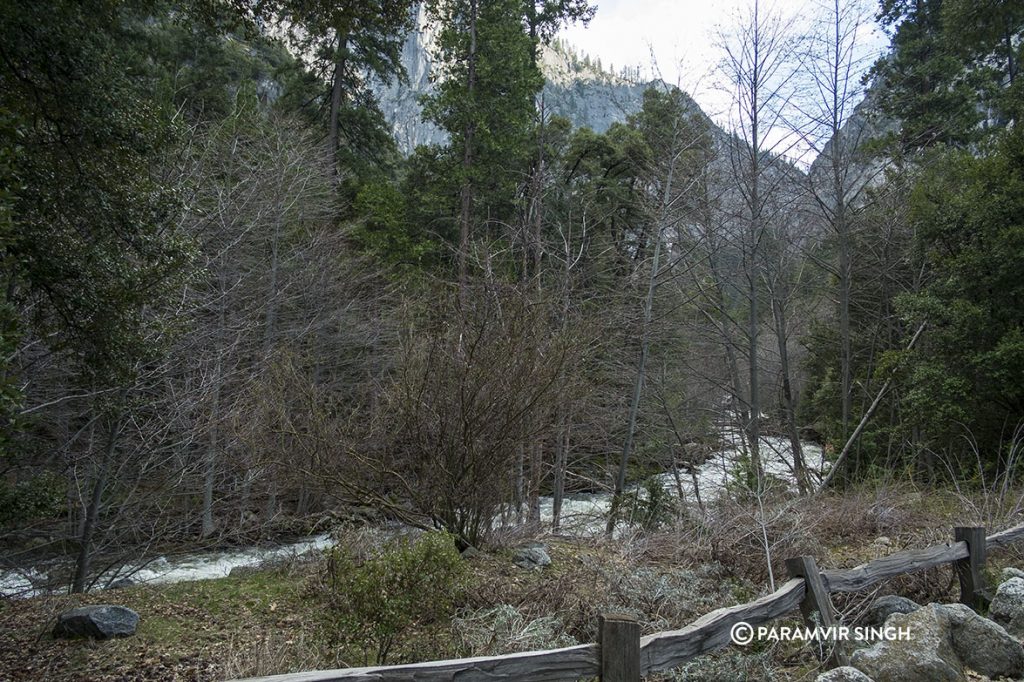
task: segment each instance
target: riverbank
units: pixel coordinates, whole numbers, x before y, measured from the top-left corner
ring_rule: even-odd
[[[368,660],[355,632],[346,631],[326,614],[323,592],[325,561],[317,552],[268,569],[209,580],[163,585],[143,585],[84,595],[45,596],[0,602],[0,640],[8,644],[0,655],[0,680],[215,680],[263,674],[363,664]],[[444,617],[416,624],[398,640],[387,662],[393,663],[533,649],[594,640],[596,614],[605,610],[625,611],[641,619],[645,633],[679,627],[720,606],[743,602],[767,589],[767,564],[748,517],[753,508],[733,503],[717,507],[715,520],[684,522],[671,530],[630,534],[610,542],[600,538],[518,537],[464,560],[465,578],[453,607]],[[847,567],[905,548],[941,542],[951,525],[965,522],[964,499],[951,493],[925,495],[905,489],[857,492],[810,501],[778,500],[766,510],[773,563],[778,571],[785,555],[813,553],[823,567]],[[817,663],[808,650],[780,645],[752,650],[731,649],[693,662],[686,679],[813,679]],[[56,615],[66,608],[95,603],[118,603],[140,612],[141,622],[136,636],[107,642],[53,640],[49,633]],[[951,571],[943,569],[914,575],[887,584],[882,592],[897,592],[922,603],[954,599]],[[513,563],[514,548],[532,539],[544,543],[552,561],[545,568],[525,569]],[[851,619],[864,607],[864,595],[836,604]],[[1010,555],[999,559],[1018,564],[1020,557]]]
[[[364,507],[345,511],[344,516],[329,513],[307,518],[280,517],[258,537],[266,541],[258,545],[212,545],[166,541],[141,548],[138,555],[94,556],[93,566],[107,566],[103,573],[93,576],[92,588],[103,589],[110,585],[168,583],[226,577],[232,570],[281,561],[330,548],[332,541],[327,529],[346,522],[360,526],[386,523],[378,511]],[[617,533],[630,532],[625,526],[638,525],[646,528],[668,522],[681,514],[698,513],[704,504],[727,495],[746,459],[741,434],[725,425],[719,431],[720,440],[686,472],[655,467],[646,470],[634,469],[619,513],[626,524],[618,526]],[[30,542],[19,551],[6,537],[7,559],[0,567],[0,597],[22,597],[56,593],[65,590],[75,569],[72,558],[77,552],[73,546],[50,547],[50,555]],[[598,537],[604,534],[613,496],[606,490],[570,493],[562,500],[559,531],[578,536]],[[766,434],[760,441],[768,489],[775,495],[796,492],[796,482],[788,440]],[[827,468],[821,447],[808,443],[803,445],[808,474],[818,479]],[[517,513],[506,507],[495,521],[502,526],[500,533],[517,532]],[[542,495],[539,500],[541,522],[550,528],[554,517],[554,498]],[[279,542],[268,542],[267,534]]]

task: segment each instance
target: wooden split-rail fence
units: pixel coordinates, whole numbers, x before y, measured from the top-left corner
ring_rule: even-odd
[[[643,675],[673,669],[696,657],[729,644],[733,626],[742,621],[756,628],[799,609],[809,627],[827,627],[835,624],[835,614],[829,594],[859,592],[879,582],[899,575],[952,564],[959,579],[961,602],[977,610],[988,598],[983,573],[988,553],[1024,538],[1024,524],[986,537],[983,527],[955,527],[952,542],[923,549],[902,551],[847,570],[819,570],[813,557],[801,556],[785,561],[791,578],[773,593],[744,604],[718,609],[677,630],[641,636],[639,623],[630,617],[610,614],[599,617],[599,642],[558,649],[391,666],[325,670],[251,678],[242,682],[483,682],[498,680],[519,680],[537,682],[599,678],[604,682],[638,682]],[[841,646],[831,652],[831,663],[842,664],[847,659]]]

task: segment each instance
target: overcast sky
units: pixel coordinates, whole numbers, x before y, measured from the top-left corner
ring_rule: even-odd
[[[713,73],[723,54],[718,37],[736,25],[738,16],[748,13],[754,0],[596,0],[597,12],[587,28],[577,25],[564,30],[561,36],[580,51],[601,59],[604,69],[613,66],[616,72],[624,66],[641,67],[643,75],[649,78],[657,75],[691,94],[705,111],[723,127],[729,127],[730,94],[722,88],[721,79]],[[861,70],[866,69],[874,59],[886,49],[888,40],[874,22],[875,1],[863,0],[860,10],[865,22],[858,34]],[[797,29],[807,31],[823,5],[830,6],[833,0],[761,0],[761,12],[775,11],[793,20]],[[659,73],[652,67],[652,55]]]

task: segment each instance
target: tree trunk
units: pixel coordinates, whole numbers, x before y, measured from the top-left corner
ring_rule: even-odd
[[[215,384],[213,392],[208,448],[204,460],[204,476],[202,510],[202,519],[201,538],[207,538],[215,532],[215,526],[213,514],[213,504],[216,470],[218,458],[219,440],[220,402],[221,361],[218,357],[215,373]]]
[[[558,429],[556,435],[556,449],[554,466],[552,528],[557,532],[561,526],[561,515],[565,490],[565,481],[570,443],[571,411],[567,406],[567,398],[563,395],[559,401],[557,412]],[[562,286],[562,305],[560,313],[560,326],[563,333],[568,328],[572,297],[573,246],[571,227],[566,230],[564,241],[564,264]],[[586,222],[585,217],[582,223],[584,236],[586,231]]]
[[[888,390],[896,374],[898,367],[894,367],[889,376],[862,417],[859,423],[845,444],[833,465],[831,470],[818,487],[819,493],[830,485],[837,473],[841,471],[847,457],[863,429],[880,404],[883,397]],[[928,324],[926,322],[921,324],[909,342],[906,351],[911,351]]]
[[[749,410],[741,382],[741,374],[736,349],[738,345],[730,331],[728,323],[721,325],[719,330],[723,338],[723,345],[729,376],[729,383],[730,397],[738,418],[739,428],[744,429],[749,419]],[[708,256],[714,288],[715,299],[714,304],[716,308],[724,314],[727,309],[722,277],[714,261],[714,255],[710,246],[710,234],[705,234],[705,240],[708,244]]]
[[[543,218],[543,188],[545,163],[544,154],[544,101],[542,92],[540,104],[537,149],[537,156],[531,179],[533,212],[531,243],[533,276],[536,280],[536,286],[539,293],[541,286],[541,271],[542,247],[541,241]]]
[[[852,410],[852,376],[850,314],[851,279],[851,266],[849,236],[842,204],[846,201],[841,195],[842,189],[838,177],[836,181],[837,203],[835,220],[838,239],[839,259],[839,314],[841,389],[842,433],[844,439],[848,437]]]
[[[218,346],[214,372],[214,383],[212,390],[210,412],[209,441],[203,464],[204,472],[201,538],[208,538],[214,533],[215,527],[213,512],[213,505],[216,470],[219,459],[221,413],[220,415],[221,392],[223,381],[223,349]],[[226,275],[221,272],[220,279],[218,325],[216,332],[218,339],[222,339],[226,328],[227,286]]]
[[[246,470],[243,474],[242,484],[240,494],[239,517],[239,528],[244,529],[247,519],[248,509],[251,497],[252,481],[250,470]]]
[[[108,429],[108,439],[102,456],[95,473],[92,492],[79,541],[80,545],[76,563],[76,569],[71,588],[71,593],[81,593],[85,591],[90,568],[93,544],[102,504],[102,498],[108,482],[108,478],[122,424],[121,412],[112,417]]]
[[[543,450],[541,442],[537,438],[531,446],[530,471],[530,483],[528,517],[528,525],[534,530],[539,530],[540,526],[540,506],[539,495],[542,478],[542,465],[543,459],[542,454]]]
[[[782,383],[783,405],[787,429],[792,451],[794,473],[800,495],[807,495],[811,490],[809,478],[803,456],[795,410],[795,404],[791,383],[790,368],[787,343],[788,331],[782,297],[773,295],[772,299],[780,361],[780,370]]]
[[[460,194],[460,236],[458,258],[459,296],[463,314],[467,314],[468,262],[468,255],[471,232],[473,197],[473,185],[470,177],[473,163],[473,144],[475,132],[475,123],[468,122],[463,132],[464,138],[462,165],[463,176]],[[470,0],[470,10],[469,33],[470,44],[468,57],[467,86],[467,98],[472,102],[476,84],[477,30],[478,0]]]
[[[749,299],[748,338],[749,391],[748,398],[749,418],[746,424],[749,446],[750,469],[747,484],[758,493],[762,492],[764,480],[763,468],[760,456],[760,425],[761,407],[759,373],[759,334],[760,330],[758,284],[760,280],[759,253],[759,246],[761,235],[761,219],[759,185],[759,150],[756,145],[758,130],[758,123],[755,115],[752,126],[753,136],[755,143],[751,183],[751,215],[748,239],[748,295]],[[754,109],[756,112],[757,102],[755,89],[754,98]]]
[[[613,494],[612,506],[606,526],[606,533],[611,536],[616,525],[617,507],[621,502],[629,460],[632,452],[637,418],[642,391],[645,379],[655,292],[656,291],[663,232],[669,204],[676,159],[674,156],[670,163],[654,236],[655,242],[647,293],[645,302],[640,354],[634,388],[627,421],[627,431],[625,437]]]
[[[521,444],[517,450],[517,461],[514,499],[516,514],[516,521],[517,525],[522,525],[524,521],[525,489],[525,475],[526,471],[525,462],[525,447]]]
[[[328,151],[330,156],[332,171],[336,176],[340,175],[340,158],[339,154],[340,136],[340,111],[343,100],[343,90],[344,72],[346,67],[348,34],[347,30],[342,29],[338,31],[338,41],[332,80],[330,117],[328,135]]]
[[[274,224],[271,236],[271,248],[269,270],[269,277],[264,322],[263,356],[265,362],[272,353],[276,329],[279,270],[279,249],[281,225],[278,219]]]
[[[270,525],[273,521],[277,514],[278,507],[277,494],[277,482],[272,474],[268,481],[268,490],[264,514],[264,523],[265,527]]]
[[[561,522],[561,513],[564,499],[565,483],[569,443],[569,421],[564,406],[560,405],[558,419],[559,428],[556,437],[556,446],[554,467],[553,486],[552,529],[557,532],[560,528]]]

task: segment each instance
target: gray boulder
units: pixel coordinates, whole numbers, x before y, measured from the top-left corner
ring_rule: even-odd
[[[1024,674],[1024,647],[999,625],[980,616],[963,604],[931,604],[909,613],[892,613],[885,622],[885,626],[899,628],[909,633],[909,640],[882,641],[853,653],[851,664],[878,682],[904,680],[908,682],[950,681],[966,679],[963,671],[966,667],[986,677],[1020,679]]]
[[[1000,582],[1005,582],[1013,578],[1024,578],[1024,571],[1014,567],[1007,567],[1002,570]]]
[[[869,677],[859,670],[851,666],[841,666],[828,671],[821,674],[816,678],[816,682],[874,682]]]
[[[954,652],[963,664],[976,672],[991,678],[1006,677],[1019,680],[1024,673],[1024,647],[1000,625],[979,615],[964,604],[937,605],[937,610],[947,618],[950,624],[950,633]]]
[[[112,605],[94,605],[76,608],[63,612],[59,617],[53,632],[54,637],[68,638],[83,637],[98,639],[108,639],[116,637],[126,637],[135,634],[139,619],[139,614],[132,610],[122,606]]]
[[[1024,636],[1024,578],[1018,577],[1013,577],[999,585],[990,605],[989,610],[989,616],[992,620],[1001,625],[1010,633],[1018,638]]]
[[[534,543],[515,550],[513,556],[513,563],[520,567],[529,569],[546,567],[551,564],[551,559],[544,544]]]
[[[864,617],[864,623],[868,626],[880,626],[884,624],[889,616],[895,613],[905,614],[914,612],[922,607],[915,602],[899,595],[885,595],[873,601],[868,608]]]
[[[891,627],[909,628],[910,640],[884,640],[854,652],[851,658],[851,664],[877,682],[959,682],[964,679],[962,665],[953,651],[950,639],[951,630],[949,618],[932,604],[908,614],[892,614],[886,624]]]
[[[246,565],[236,566],[230,569],[228,573],[228,577],[233,578],[242,578],[254,575],[261,571],[261,566],[257,564],[252,565]]]

